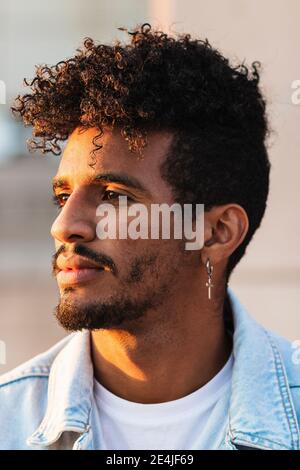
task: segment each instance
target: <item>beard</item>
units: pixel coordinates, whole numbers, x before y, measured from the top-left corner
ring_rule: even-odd
[[[175,249],[170,249],[166,252],[155,250],[145,252],[133,258],[129,267],[123,275],[119,270],[118,275],[113,274],[120,283],[119,288],[115,287],[114,292],[106,297],[84,298],[78,298],[76,294],[76,287],[69,287],[62,290],[60,302],[56,307],[54,313],[59,324],[67,331],[79,331],[83,329],[91,330],[120,328],[129,330],[142,324],[148,312],[153,313],[160,309],[174,293],[176,289],[175,279],[183,264],[183,257],[179,255],[174,257]],[[79,245],[75,249],[75,253],[93,259],[93,253],[85,247]],[[55,272],[58,252],[54,257],[53,264],[53,271]]]
[[[118,298],[112,298],[106,301],[79,302],[74,300],[68,295],[74,288],[69,288],[55,309],[55,316],[60,325],[68,331],[79,331],[83,329],[93,330],[102,329],[125,328],[134,322],[145,317],[146,313],[157,308],[164,302],[166,287],[164,284],[154,295],[151,293],[140,300],[130,299],[124,295]]]
[[[76,299],[76,288],[70,287],[64,289],[59,303],[55,309],[55,316],[59,324],[67,331],[79,331],[83,329],[95,330],[100,329],[127,328],[131,329],[134,321],[136,327],[138,320],[143,320],[148,311],[154,311],[163,304],[171,293],[174,280],[174,276],[178,270],[178,266],[173,266],[173,268],[163,273],[159,272],[157,264],[159,262],[157,253],[138,256],[132,261],[129,271],[123,279],[120,289],[116,290],[114,294],[106,298],[90,300],[86,299]]]

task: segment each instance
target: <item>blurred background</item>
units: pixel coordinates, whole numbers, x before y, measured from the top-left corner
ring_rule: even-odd
[[[180,0],[53,0],[49,2],[34,0],[8,0],[0,2],[0,103],[0,169],[0,340],[6,344],[6,364],[0,364],[0,374],[49,347],[66,334],[56,324],[52,313],[59,296],[51,275],[50,262],[54,250],[49,231],[56,212],[51,202],[50,181],[59,163],[59,157],[27,153],[26,142],[31,130],[15,122],[8,108],[18,92],[24,92],[23,78],[33,78],[35,64],[53,64],[72,55],[87,35],[100,42],[110,42],[115,39],[125,40],[127,35],[117,30],[121,25],[131,29],[139,23],[148,22],[170,34],[186,32],[202,38],[206,38],[233,61],[261,61],[263,65],[262,87],[268,102],[269,115],[273,132],[269,141],[269,151],[272,164],[270,197],[266,215],[245,256],[236,269],[230,284],[253,316],[266,326],[292,340],[300,339],[300,225],[298,205],[300,201],[300,157],[300,106],[292,103],[292,82],[300,78],[300,0]],[[6,104],[3,99],[4,84],[6,89]]]

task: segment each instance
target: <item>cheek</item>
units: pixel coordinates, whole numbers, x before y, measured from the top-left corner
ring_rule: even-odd
[[[133,240],[129,239],[112,239],[98,240],[94,243],[92,248],[97,252],[102,253],[111,258],[116,265],[119,273],[119,279],[129,283],[137,281],[148,280],[153,276],[157,280],[172,271],[174,272],[174,277],[178,269],[174,270],[180,265],[183,268],[186,263],[185,256],[182,252],[181,246],[182,242],[180,240],[140,239]]]
[[[113,259],[119,271],[121,277],[126,277],[131,276],[131,272],[134,271],[138,276],[138,272],[146,272],[147,269],[149,272],[151,267],[155,268],[160,264],[159,259],[161,251],[161,240],[145,240],[141,239],[133,240],[129,239],[123,240],[119,240],[104,240],[99,243],[98,247],[94,247]]]

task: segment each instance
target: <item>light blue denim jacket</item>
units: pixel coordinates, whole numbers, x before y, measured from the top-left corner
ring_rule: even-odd
[[[91,424],[91,412],[93,401],[93,368],[90,353],[90,335],[88,330],[69,335],[50,349],[0,377],[0,449],[93,449],[93,428]],[[294,350],[291,343],[277,335],[266,330],[251,317],[230,288],[228,293],[232,308],[234,324],[233,346],[234,362],[229,405],[226,409],[227,423],[223,441],[218,448],[231,450],[240,449],[244,447],[267,449],[300,449],[299,423],[300,419],[300,365],[293,361]],[[213,425],[218,429],[218,421]]]

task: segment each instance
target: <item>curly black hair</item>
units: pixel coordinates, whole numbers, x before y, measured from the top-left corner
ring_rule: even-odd
[[[118,28],[128,33],[131,39],[127,45],[117,41],[112,45],[97,44],[90,38],[85,38],[82,48],[77,49],[74,56],[53,66],[43,65],[36,67],[36,75],[31,82],[25,81],[31,92],[17,97],[12,111],[23,119],[24,124],[33,126],[33,138],[29,142],[29,148],[57,154],[61,153],[59,142],[65,141],[76,127],[100,129],[93,141],[95,150],[102,148],[99,140],[106,126],[118,127],[131,152],[142,156],[142,150],[147,144],[147,132],[164,130],[171,131],[174,136],[169,152],[161,168],[161,174],[172,187],[176,203],[204,203],[206,212],[216,205],[238,203],[246,210],[249,220],[249,230],[243,242],[229,258],[226,275],[228,281],[230,274],[245,252],[247,246],[264,215],[269,187],[269,174],[270,166],[265,143],[268,132],[266,104],[259,87],[259,62],[253,62],[250,68],[243,64],[232,66],[227,59],[206,40],[194,39],[188,34],[181,34],[175,38],[154,29],[146,22],[130,31],[125,28]]]

